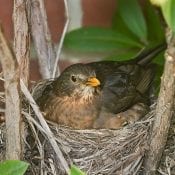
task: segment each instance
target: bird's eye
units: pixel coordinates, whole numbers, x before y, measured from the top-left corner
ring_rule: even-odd
[[[76,76],[72,75],[71,78],[72,81],[74,82],[78,81],[77,80]]]

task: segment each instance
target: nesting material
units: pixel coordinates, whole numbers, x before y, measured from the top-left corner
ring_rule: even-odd
[[[145,150],[147,147],[147,138],[149,126],[149,120],[143,122],[137,123],[128,127],[124,127],[123,129],[117,130],[73,130],[59,127],[51,126],[59,142],[62,146],[65,151],[69,156],[73,163],[90,175],[95,174],[93,175],[100,174],[133,174],[139,171],[141,167],[144,154]]]
[[[103,175],[132,175],[140,173],[142,171],[143,159],[146,149],[148,150],[150,129],[152,125],[155,105],[153,105],[151,112],[146,115],[142,120],[117,130],[109,130],[105,129],[95,130],[74,130],[67,127],[59,126],[56,124],[48,122],[48,123],[63,154],[69,165],[73,164],[77,166],[87,174],[92,175],[102,174]],[[26,128],[25,151],[25,155],[24,159],[30,163],[30,167],[27,173],[31,175],[46,174],[66,174],[62,165],[57,158],[46,136],[46,133],[35,118],[34,114],[31,114],[27,108],[23,110],[23,115],[25,118],[26,124]],[[0,159],[3,160],[5,153],[5,124],[0,124]],[[164,153],[164,160],[162,160],[159,170],[159,174],[167,172],[168,168],[172,169],[172,166],[167,168],[167,158],[170,156]],[[172,147],[170,150],[167,144],[168,154],[172,154]],[[0,97],[1,101],[4,101],[4,97]]]
[[[118,130],[73,130],[69,128],[59,126],[55,124],[50,123],[49,125],[53,132],[59,145],[70,166],[72,163],[85,172],[90,175],[103,174],[125,174],[123,175],[135,174],[141,170],[142,162],[145,151],[147,148],[149,127],[152,119],[148,118],[144,120]],[[65,174],[51,147],[46,138],[40,138],[36,135],[34,141],[39,145],[37,149],[35,148],[36,153],[41,153],[36,157],[43,157],[43,171],[49,172],[51,171],[57,174]],[[153,112],[149,114],[149,118],[152,116]],[[37,131],[33,129],[33,134]],[[28,155],[29,158],[34,156]],[[33,149],[30,150],[33,151]]]

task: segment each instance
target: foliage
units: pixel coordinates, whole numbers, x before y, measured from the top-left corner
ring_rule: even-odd
[[[175,19],[174,21],[175,17],[175,1],[173,0],[165,0],[167,1],[163,0],[165,1],[159,1],[161,2],[160,5],[161,6],[164,17],[168,25],[173,31],[174,33],[175,31]]]
[[[16,160],[7,160],[5,161],[0,163],[0,174],[5,175],[23,175],[27,169],[29,165],[28,163],[22,161]]]
[[[71,175],[84,175],[86,174],[82,172],[79,168],[74,165],[72,165],[70,171]]]
[[[142,46],[139,42],[135,42],[132,38],[128,38],[128,37],[120,33],[118,33],[111,29],[107,29],[96,27],[90,27],[86,28],[82,28],[77,30],[75,30],[67,34],[65,40],[65,46],[72,48],[70,49],[75,49],[79,51],[96,52],[108,52],[113,51],[117,49],[125,48],[129,48],[133,46],[141,48]]]
[[[134,57],[141,49],[153,47],[165,41],[164,30],[157,12],[153,6],[148,2],[150,1],[145,1],[144,7],[143,11],[137,0],[118,0],[117,10],[114,16],[112,25],[110,29],[97,27],[84,27],[70,32],[65,36],[64,46],[69,49],[81,52],[93,52],[108,53],[107,59],[114,60],[119,60],[123,61]],[[157,63],[162,65],[160,61],[158,59]]]
[[[142,12],[137,1],[138,0],[119,0],[118,3],[119,9],[118,7],[119,14],[124,22],[125,24],[128,28],[135,36],[139,38],[144,42],[146,42],[148,33],[147,34],[147,30],[146,21],[145,20]]]

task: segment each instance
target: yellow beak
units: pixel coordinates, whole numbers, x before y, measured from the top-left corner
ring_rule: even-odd
[[[96,78],[94,77],[88,78],[88,81],[86,83],[86,85],[89,85],[93,87],[96,87],[100,85],[100,81]]]

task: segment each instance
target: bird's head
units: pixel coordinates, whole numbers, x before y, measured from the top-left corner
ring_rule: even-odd
[[[56,93],[63,96],[74,96],[78,98],[84,97],[87,98],[91,96],[97,92],[97,90],[100,86],[100,82],[97,78],[94,70],[90,67],[86,65],[82,64],[74,64],[65,69],[60,76],[56,79],[54,88]]]

